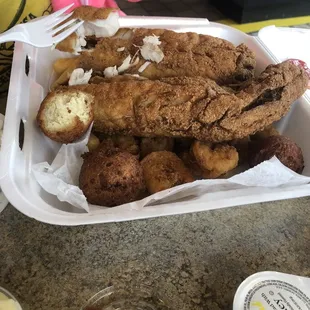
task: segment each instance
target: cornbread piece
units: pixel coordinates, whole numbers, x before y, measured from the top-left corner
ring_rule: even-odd
[[[87,130],[93,120],[93,114],[92,105],[94,101],[94,97],[90,94],[85,92],[68,89],[64,90],[58,90],[47,95],[41,105],[37,115],[37,122],[40,128],[46,136],[55,141],[63,143],[71,143],[83,136],[83,135]]]
[[[165,151],[161,151],[157,152],[153,152],[146,156],[141,162],[143,168],[143,172],[146,184],[148,190],[151,194],[167,189],[171,188],[175,186],[194,181],[194,179],[190,172],[185,166],[181,159],[175,154],[171,152]]]
[[[93,152],[84,155],[84,161],[81,170],[79,180],[79,185],[89,203],[110,207],[119,205],[137,200],[141,198],[145,192],[145,186],[142,168],[136,156],[124,151],[114,148],[99,148],[99,149]]]
[[[249,164],[251,168],[257,165],[266,160],[268,160],[275,156],[281,161],[281,163],[297,173],[301,173],[304,167],[304,161],[302,151],[300,147],[294,142],[290,138],[283,136],[271,136],[267,138],[259,141],[252,142],[250,149]]]

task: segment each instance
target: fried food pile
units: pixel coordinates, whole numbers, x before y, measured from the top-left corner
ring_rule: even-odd
[[[297,172],[302,172],[303,158],[300,148],[288,138],[280,136],[272,125],[286,114],[292,105],[307,89],[309,79],[305,69],[289,61],[269,66],[258,76],[254,78],[255,56],[243,43],[236,47],[224,40],[194,33],[181,33],[160,29],[118,29],[104,28],[114,17],[114,11],[80,7],[75,15],[88,21],[84,28],[55,47],[61,50],[71,52],[78,42],[84,42],[78,56],[68,60],[60,59],[54,64],[55,71],[59,76],[54,84],[54,88],[43,101],[37,116],[37,122],[43,133],[54,141],[65,143],[71,143],[82,137],[93,122],[93,130],[88,144],[90,152],[84,155],[84,162],[80,174],[80,187],[90,203],[111,207],[137,200],[151,194],[199,179],[225,177],[241,164],[253,166],[276,155],[282,163]],[[111,30],[110,36],[97,36]]]

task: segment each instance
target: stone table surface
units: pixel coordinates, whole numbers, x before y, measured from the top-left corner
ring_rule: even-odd
[[[174,310],[195,309],[231,309],[234,295],[239,284],[248,276],[258,271],[271,270],[306,276],[310,276],[310,198],[298,199],[223,209],[211,211],[128,222],[72,227],[59,227],[38,222],[21,214],[10,205],[0,215],[0,284],[16,295],[25,310],[54,309],[70,310],[77,309],[92,295],[111,284],[118,285],[146,287],[163,300]]]

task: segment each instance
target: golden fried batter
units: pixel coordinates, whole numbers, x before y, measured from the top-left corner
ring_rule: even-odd
[[[212,146],[211,144],[206,143],[199,141],[195,141],[191,147],[191,152],[197,163],[203,171],[203,177],[209,179],[216,178],[224,174],[237,167],[239,158],[237,150],[232,146],[225,144],[220,144]]]
[[[121,150],[126,151],[130,153],[139,157],[139,151],[140,151],[137,139],[131,136],[114,135],[106,138],[102,141],[102,145],[105,145],[107,142],[110,147],[112,146]]]
[[[72,16],[70,17],[73,19],[78,19],[86,21],[92,21],[100,19],[107,19],[109,15],[111,12],[115,12],[119,10],[118,8],[100,8],[89,6],[82,6],[75,8],[75,9]]]
[[[57,60],[53,63],[53,68],[55,72],[58,76],[56,80],[52,83],[51,88],[53,90],[57,88],[58,86],[63,85],[67,85],[70,78],[71,73],[78,67],[78,58],[61,58]]]
[[[194,157],[190,151],[185,151],[181,153],[180,154],[179,156],[185,165],[190,171],[194,177],[198,179],[203,178],[203,171],[201,167],[198,164]]]
[[[87,146],[90,152],[96,150],[100,144],[100,140],[92,133],[91,133],[88,141]]]
[[[143,80],[134,80],[87,85],[79,85],[61,89],[62,93],[55,92],[54,97],[60,100],[66,91],[87,92],[93,96],[94,130],[108,135],[119,134],[137,136],[146,136],[186,137],[204,141],[215,142],[230,141],[234,139],[240,139],[263,129],[284,116],[288,111],[292,103],[304,93],[308,84],[308,76],[304,70],[289,62],[269,66],[265,71],[246,88],[236,94],[228,93],[213,81],[208,79],[184,77],[180,78],[167,78],[159,81]]]
[[[141,162],[142,167],[145,180],[148,191],[152,194],[182,184],[194,181],[193,177],[189,171],[184,165],[181,159],[175,154],[171,152],[165,151],[161,151],[159,152],[154,152],[146,156]]]
[[[107,149],[100,149],[85,155],[79,178],[79,185],[81,189],[86,197],[88,202],[93,204],[110,207],[134,201],[142,198],[145,192],[145,186],[142,168],[135,155],[113,148],[109,148]]]
[[[159,36],[161,43],[160,48],[164,54],[163,60],[159,63],[153,62],[140,74],[137,70],[147,61],[140,57],[140,61],[137,65],[130,68],[126,73],[130,73],[139,74],[150,79],[157,79],[165,77],[182,76],[200,76],[207,77],[221,83],[240,83],[253,77],[256,63],[254,53],[243,44],[236,47],[231,43],[225,40],[207,35],[203,35],[191,32],[183,33],[177,33],[171,30],[159,29],[146,29],[141,28],[133,30],[131,29],[123,30],[124,36],[119,33],[114,36],[100,39],[94,49],[87,51],[81,53],[79,67],[101,71],[108,67],[120,66],[128,55],[132,57],[137,53],[139,46],[143,46],[143,39],[147,36]],[[119,52],[118,49],[124,47],[124,51]]]

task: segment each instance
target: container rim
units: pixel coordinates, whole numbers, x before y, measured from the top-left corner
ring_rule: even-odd
[[[0,293],[2,293],[7,297],[13,300],[14,300],[17,305],[17,310],[22,310],[22,308],[20,304],[14,295],[4,288],[0,286]]]

